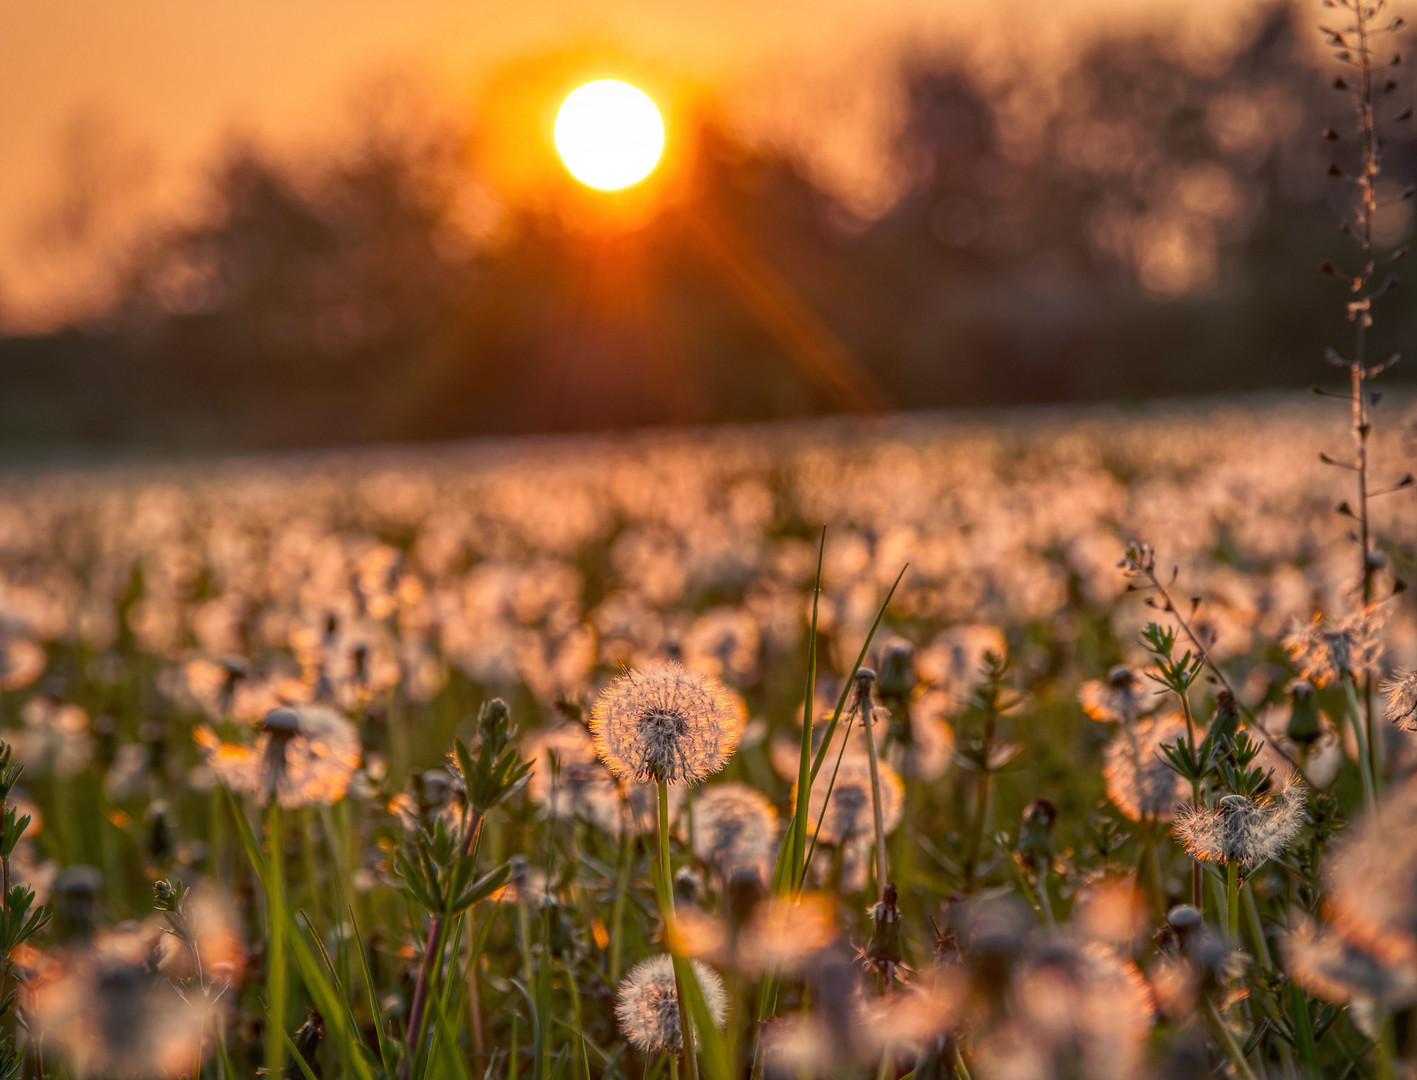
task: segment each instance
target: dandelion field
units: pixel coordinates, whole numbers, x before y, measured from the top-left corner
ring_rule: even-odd
[[[1415,508],[1403,493],[1372,501],[1374,604],[1352,603],[1359,554],[1334,506],[1345,494],[1317,452],[1344,437],[1345,412],[1309,398],[964,420],[929,418],[328,454],[187,465],[14,473],[0,483],[0,626],[3,630],[4,805],[7,1076],[603,1077],[1401,1075],[1417,945],[1409,683],[1385,696],[1379,680],[1417,665],[1417,619],[1396,584],[1409,574]],[[1370,450],[1386,467],[1410,458],[1410,403],[1391,398]],[[676,1053],[691,1026],[698,1053]]]

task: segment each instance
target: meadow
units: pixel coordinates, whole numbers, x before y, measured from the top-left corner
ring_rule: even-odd
[[[1404,491],[1372,501],[1374,604],[1352,600],[1361,557],[1342,512],[1348,477],[1318,458],[1348,439],[1344,406],[1284,396],[1117,409],[902,418],[364,450],[206,462],[12,470],[0,479],[0,713],[13,759],[1,760],[5,1076],[580,1077],[700,1076],[1057,1077],[1401,1075],[1412,1054],[1406,1019],[1417,994],[1412,706],[1417,624],[1400,584],[1411,569],[1417,509]],[[1368,445],[1384,471],[1411,459],[1417,407],[1390,397]],[[698,1053],[677,1053],[692,1026]]]

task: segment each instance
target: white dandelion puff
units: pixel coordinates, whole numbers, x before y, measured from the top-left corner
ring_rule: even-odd
[[[1369,605],[1337,625],[1317,615],[1307,626],[1295,627],[1282,642],[1294,661],[1301,677],[1322,688],[1337,678],[1345,676],[1356,678],[1374,673],[1382,657],[1383,647],[1381,633],[1385,613],[1376,605]]]
[[[1304,824],[1307,787],[1291,775],[1276,795],[1253,797],[1235,794],[1223,796],[1215,806],[1187,806],[1178,815],[1172,830],[1190,855],[1199,860],[1224,863],[1237,862],[1252,866],[1276,858],[1295,838]]]
[[[679,1006],[672,959],[667,953],[640,961],[620,984],[615,1012],[622,1032],[631,1045],[646,1053],[663,1051],[678,1052],[682,1047]],[[727,997],[721,977],[711,968],[697,960],[691,960],[690,965],[697,980],[710,1016],[715,1026],[722,1027],[727,1014]]]
[[[744,784],[731,782],[710,786],[698,796],[694,805],[691,845],[695,857],[703,862],[720,867],[726,875],[735,866],[758,865],[771,858],[778,833],[778,815],[769,800],[760,792]]]
[[[318,706],[271,709],[262,725],[260,733],[252,747],[223,742],[207,729],[199,727],[193,736],[206,753],[206,764],[233,791],[258,795],[263,799],[277,798],[282,808],[291,809],[313,805],[328,805],[343,799],[361,759],[361,746],[354,724],[332,710]]]
[[[656,662],[639,669],[630,670],[611,683],[596,702],[590,726],[597,753],[616,777],[642,782],[697,783],[723,767],[736,748],[741,729],[740,718],[733,696],[718,681],[694,672],[675,662]]]
[[[1387,699],[1386,716],[1389,722],[1401,730],[1409,732],[1417,732],[1417,671],[1410,670],[1395,673],[1394,677],[1381,684],[1381,689]]]
[[[809,829],[815,829],[819,818],[821,822],[818,838],[824,843],[841,844],[854,839],[866,839],[873,833],[874,825],[871,780],[869,763],[863,759],[847,759],[840,764],[833,785],[829,769],[824,767],[812,789],[809,801]],[[895,771],[886,761],[877,761],[880,785],[881,809],[885,834],[892,833],[902,819],[904,785]]]
[[[1187,786],[1183,778],[1171,768],[1162,752],[1163,745],[1173,744],[1187,733],[1184,719],[1178,714],[1168,714],[1118,731],[1104,752],[1104,771],[1108,796],[1129,819],[1136,821],[1144,819],[1169,820],[1187,797]]]
[[[1083,683],[1079,690],[1079,701],[1085,713],[1097,722],[1112,723],[1135,721],[1145,709],[1144,686],[1137,674],[1124,665],[1117,665],[1110,670],[1105,680],[1093,680]]]

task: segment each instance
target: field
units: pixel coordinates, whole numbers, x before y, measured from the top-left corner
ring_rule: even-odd
[[[453,445],[164,465],[15,470],[0,479],[0,713],[20,776],[4,838],[7,1030],[17,1041],[10,1075],[423,1077],[746,1076],[1019,1077],[1395,1075],[1416,985],[1410,796],[1398,784],[1417,764],[1411,734],[1383,721],[1379,677],[1417,667],[1417,620],[1402,594],[1345,626],[1360,558],[1342,513],[1351,475],[1318,460],[1347,450],[1346,409],[1306,396],[1108,410],[901,419]],[[676,765],[615,760],[615,695],[656,694],[657,678],[682,697],[702,691],[716,749],[690,741]],[[1373,501],[1380,598],[1408,573],[1417,509],[1404,492]],[[1412,404],[1389,399],[1370,444],[1378,468],[1399,476],[1413,452]],[[1356,820],[1376,793],[1386,798],[1381,860]],[[1184,625],[1151,588],[1136,542],[1149,544]],[[700,1054],[678,1061],[682,1008],[699,1034]],[[1162,756],[1179,749],[1203,765],[1191,783]],[[23,885],[50,922],[27,934]],[[799,804],[793,791],[813,760],[822,771]],[[709,969],[679,1003],[693,957]],[[814,739],[801,736],[807,686]]]

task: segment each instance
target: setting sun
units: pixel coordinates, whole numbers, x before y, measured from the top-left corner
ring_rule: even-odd
[[[569,171],[582,183],[601,190],[616,190],[640,182],[652,171],[660,159],[665,139],[664,123],[656,105],[642,90],[620,80],[606,79],[587,83],[572,91],[562,103],[555,122],[554,135],[555,146]]]

